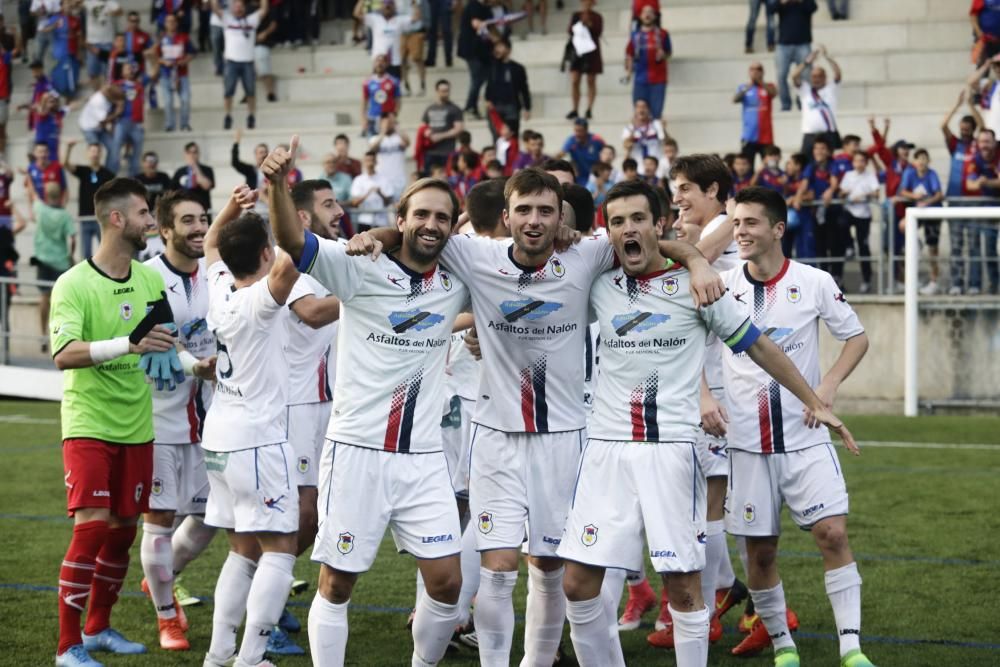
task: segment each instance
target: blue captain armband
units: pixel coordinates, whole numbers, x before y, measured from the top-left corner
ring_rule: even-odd
[[[302,273],[309,273],[313,266],[318,255],[319,247],[319,242],[317,237],[309,230],[303,230],[304,234],[304,243],[300,257],[297,266],[298,271]]]
[[[733,353],[737,353],[746,352],[761,335],[761,331],[748,319],[731,335],[724,341]]]

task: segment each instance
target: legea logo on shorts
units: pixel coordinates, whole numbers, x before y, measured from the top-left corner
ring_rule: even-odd
[[[337,548],[339,552],[346,555],[352,551],[354,547],[355,536],[349,532],[341,532],[338,537]]]

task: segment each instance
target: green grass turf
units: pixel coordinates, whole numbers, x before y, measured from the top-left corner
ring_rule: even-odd
[[[851,539],[863,577],[864,647],[879,666],[1000,665],[1000,611],[997,501],[1000,449],[931,449],[870,447],[858,458],[841,455],[852,500]],[[0,402],[0,530],[6,548],[0,550],[0,618],[5,619],[2,665],[51,665],[56,635],[56,595],[50,590],[29,590],[30,586],[53,587],[71,531],[64,509],[57,406],[51,403]],[[358,665],[407,665],[411,646],[404,624],[414,591],[414,563],[394,553],[390,539],[386,539],[375,568],[361,579],[354,593],[348,663]],[[822,566],[810,537],[786,520],[781,567],[787,598],[802,622],[797,641],[805,665],[838,665],[834,623],[823,586]],[[158,650],[152,606],[138,592],[141,575],[136,544],[125,592],[114,615],[114,625],[130,638],[148,643],[152,653],[141,657],[106,657],[107,665],[199,665],[210,636],[211,604],[189,609],[193,650],[183,655]],[[1000,419],[959,417],[896,418],[859,416],[846,419],[859,440],[946,443],[1000,443]],[[225,553],[225,540],[220,537],[184,574],[183,583],[196,594],[210,596]],[[629,665],[673,665],[673,655],[646,647],[647,627],[621,636]],[[734,659],[727,652],[739,639],[732,629],[737,615],[732,611],[724,637],[710,652],[710,665],[770,665],[770,658]],[[473,653],[466,651],[448,656],[447,665],[478,665]],[[292,600],[294,611],[305,624],[311,592]],[[302,558],[296,575],[315,582],[317,567]],[[516,609],[522,615],[525,587],[522,575],[516,594]],[[523,623],[518,622],[514,659],[519,661]],[[281,665],[308,665],[307,658],[283,659]],[[934,641],[982,644],[981,648],[938,644]]]

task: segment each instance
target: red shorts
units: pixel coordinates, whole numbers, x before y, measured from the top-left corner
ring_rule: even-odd
[[[63,441],[63,455],[68,514],[72,516],[77,509],[92,508],[109,508],[114,515],[122,517],[134,517],[147,511],[152,480],[153,442],[137,445],[120,445],[89,438],[70,438]]]

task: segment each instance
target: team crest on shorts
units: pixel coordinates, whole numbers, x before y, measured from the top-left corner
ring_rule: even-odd
[[[581,537],[581,541],[583,545],[589,547],[594,545],[597,540],[598,528],[591,524],[584,526]]]
[[[789,302],[793,303],[797,303],[801,300],[802,296],[799,286],[795,285],[792,285],[787,288],[786,293],[787,298]]]
[[[482,511],[478,516],[478,526],[481,533],[486,534],[490,533],[494,527],[493,520],[493,512]]]
[[[354,547],[354,542],[355,536],[349,532],[346,531],[339,534],[337,544],[337,548],[339,552],[346,555],[352,551]]]
[[[144,486],[141,482],[136,485],[134,497],[135,497],[135,502],[139,502],[142,495],[143,490]]]
[[[155,496],[159,496],[163,490],[162,484],[162,480],[158,478],[154,478],[152,481],[151,490],[151,494]]]
[[[451,291],[453,284],[449,274],[443,271],[439,271],[439,277],[440,283],[442,287],[445,291]]]
[[[747,502],[744,506],[743,511],[743,518],[745,523],[750,524],[754,523],[756,519],[756,515],[755,506],[751,503]]]
[[[553,275],[558,278],[562,278],[565,274],[566,270],[563,264],[557,257],[553,256],[549,261]]]
[[[298,471],[303,474],[309,471],[310,467],[310,459],[304,456],[298,458],[297,467]]]
[[[679,280],[675,277],[667,277],[662,280],[661,285],[663,292],[669,296],[675,295],[679,289]]]
[[[123,320],[129,321],[132,317],[133,311],[131,304],[128,302],[123,302],[120,306],[120,314]]]

